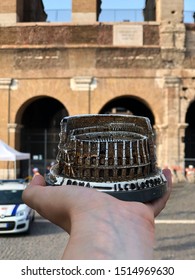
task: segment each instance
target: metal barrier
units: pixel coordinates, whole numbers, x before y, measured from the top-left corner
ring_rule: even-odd
[[[143,10],[141,9],[103,9],[101,12],[99,19],[100,22],[124,22],[128,21],[135,22],[143,22],[144,20]],[[70,22],[71,18],[72,10],[68,9],[46,9],[45,11],[47,15],[47,22]]]

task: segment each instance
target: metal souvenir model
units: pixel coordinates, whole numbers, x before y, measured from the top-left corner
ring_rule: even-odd
[[[167,188],[166,179],[161,170],[157,167],[156,154],[154,142],[154,137],[151,125],[148,118],[139,116],[110,114],[99,114],[95,115],[79,115],[62,118],[61,125],[60,139],[58,147],[57,163],[52,168],[46,180],[49,185],[74,185],[91,188],[107,193],[122,200],[146,202],[151,201],[160,197],[165,193]]]

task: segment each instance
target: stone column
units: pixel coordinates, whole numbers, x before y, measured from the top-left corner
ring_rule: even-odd
[[[156,148],[157,162],[159,167],[161,168],[165,168],[167,165],[167,157],[165,151],[167,149],[166,147],[166,143],[165,139],[167,139],[167,124],[155,124],[154,129],[155,129],[156,143]]]
[[[10,141],[9,145],[17,150],[20,149],[20,145],[19,147],[20,141],[20,135],[21,129],[23,126],[19,124],[15,123],[8,123],[8,129],[10,137]]]
[[[0,78],[0,85],[1,101],[3,105],[7,110],[1,110],[0,113],[0,138],[10,145],[10,140],[9,135],[10,137],[9,130],[9,129],[5,130],[6,124],[10,124],[11,108],[11,92],[12,90],[16,90],[18,87],[18,80],[11,78]]]
[[[183,19],[184,0],[156,0],[156,20],[159,22],[168,24],[175,23],[181,23]]]
[[[4,107],[7,108],[7,112],[6,110],[1,110],[0,113],[0,139],[1,139],[9,145],[15,148],[15,140],[16,138],[15,133],[15,129],[17,125],[10,125],[11,102],[11,97],[10,95],[12,90],[16,90],[18,86],[18,82],[16,79],[10,78],[0,78],[0,87],[1,101]],[[10,178],[14,178],[14,166],[13,162],[7,162],[3,161],[5,162],[0,162],[0,177],[5,179]],[[7,124],[7,129],[6,127]]]
[[[4,1],[2,0],[0,6],[0,25],[7,26],[14,25],[17,21],[17,0],[8,0]],[[18,2],[21,2],[21,0],[18,0]]]
[[[72,0],[72,22],[81,24],[92,23],[96,22],[97,18],[97,0]]]
[[[83,92],[85,92],[85,98],[87,95],[87,102],[83,102],[87,105],[88,105],[85,109],[86,113],[90,114],[91,112],[92,95],[91,97],[92,91],[94,91],[97,87],[97,81],[96,77],[90,76],[78,76],[70,79],[70,87],[72,91]]]
[[[9,142],[9,145],[15,149],[18,150],[20,150],[20,145],[19,147],[20,139],[20,134],[22,126],[22,125],[15,123],[8,123]],[[16,162],[8,162],[9,171],[8,169],[7,172],[7,177],[11,179],[15,179],[15,177],[18,172],[20,164],[20,162],[18,161]],[[15,170],[16,171],[16,175],[15,172]],[[16,166],[16,170],[15,169]]]
[[[164,161],[164,165],[171,167],[178,167],[183,168],[184,164],[184,147],[183,138],[185,134],[185,130],[186,124],[182,123],[181,112],[181,104],[180,93],[182,82],[180,78],[176,77],[166,76],[164,83],[164,123],[161,129],[160,139],[162,143],[161,153],[161,157]]]
[[[156,20],[160,23],[159,27],[160,33],[160,40],[161,52],[162,58],[167,65],[169,67],[178,65],[182,65],[184,59],[185,51],[185,32],[186,34],[185,26],[183,23],[183,13],[184,5],[183,0],[175,0],[171,1],[167,0],[156,0]]]

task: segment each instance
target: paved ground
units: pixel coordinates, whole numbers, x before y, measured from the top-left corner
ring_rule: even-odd
[[[155,259],[184,259],[186,260],[195,259],[195,184],[183,183],[185,184],[180,184],[174,185],[173,191],[170,199],[166,207],[160,215],[157,220],[156,227],[156,238]]]
[[[162,259],[173,260],[182,259],[186,260],[195,259],[195,184],[178,184],[175,185],[170,199],[166,208],[160,215],[156,221],[156,236],[155,259]],[[1,249],[0,250],[0,259],[5,260],[24,260],[33,259],[37,260],[58,259],[62,256],[63,248],[67,242],[68,238],[68,234],[64,234],[61,229],[47,221],[46,221],[39,216],[37,216],[30,235],[0,236]]]

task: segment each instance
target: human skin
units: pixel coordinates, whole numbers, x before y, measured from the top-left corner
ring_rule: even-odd
[[[65,247],[62,259],[73,260],[73,259],[82,260],[96,260],[101,259],[103,260],[130,259],[136,260],[141,259],[153,259],[153,251],[155,240],[155,218],[164,208],[170,196],[172,186],[171,173],[168,168],[162,171],[167,179],[167,191],[162,198],[149,203],[133,202],[122,201],[109,195],[96,190],[77,186],[45,186],[45,179],[40,175],[34,176],[28,187],[23,191],[23,201],[32,208],[36,210],[40,215],[57,225],[69,233],[70,237],[68,243]]]

